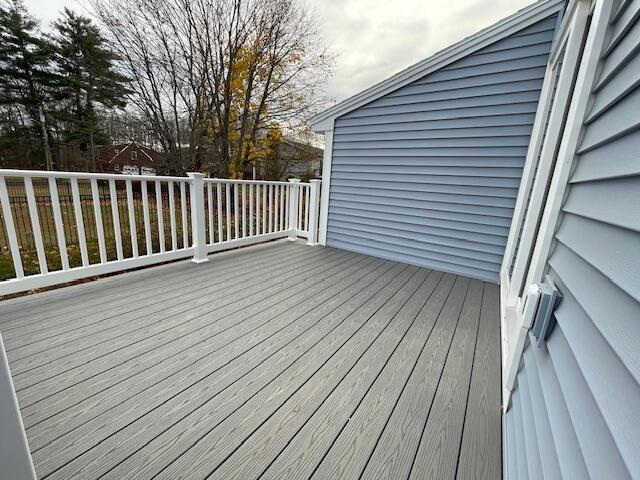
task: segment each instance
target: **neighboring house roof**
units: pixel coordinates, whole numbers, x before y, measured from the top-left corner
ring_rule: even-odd
[[[297,151],[301,154],[312,156],[316,156],[322,159],[323,153],[323,149],[307,144],[301,143],[294,140],[288,139],[284,139],[283,144],[289,147],[292,154]]]
[[[141,145],[136,142],[132,142],[127,144],[120,144],[107,146],[102,148],[100,156],[103,163],[108,165],[119,164],[134,164],[140,166],[158,165],[159,153],[152,149]],[[138,152],[137,158],[134,161],[128,154],[131,150]]]
[[[564,8],[565,0],[539,0],[533,4],[498,22],[458,42],[374,85],[361,92],[354,95],[313,117],[310,122],[313,130],[319,132],[331,129],[333,120],[364,105],[448,65],[474,52],[548,17]]]

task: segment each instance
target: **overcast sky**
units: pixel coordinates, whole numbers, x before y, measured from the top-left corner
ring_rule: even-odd
[[[513,13],[527,5],[532,4],[534,0],[304,0],[313,10],[326,43],[336,56],[334,75],[327,88],[329,96],[338,102],[455,42]],[[50,22],[64,6],[83,11],[77,0],[25,0],[29,10],[40,18],[45,29]]]

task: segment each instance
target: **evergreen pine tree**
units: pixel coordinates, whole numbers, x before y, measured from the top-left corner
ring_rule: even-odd
[[[52,169],[51,153],[49,143],[49,134],[51,111],[51,102],[54,98],[60,77],[50,68],[54,51],[49,41],[40,34],[37,21],[28,13],[21,0],[13,0],[0,7],[0,105],[20,106],[28,119],[25,127],[42,138],[45,161],[47,169]]]
[[[93,170],[96,168],[95,143],[102,138],[104,132],[100,131],[96,106],[102,106],[108,108],[123,108],[126,104],[125,97],[128,92],[128,79],[117,71],[115,64],[117,57],[108,47],[98,28],[90,19],[65,8],[61,19],[54,22],[54,32],[52,40],[56,47],[55,61],[58,72],[62,78],[61,85],[61,92],[68,107],[61,112],[61,118],[65,121],[67,140],[80,146],[81,150],[89,150]]]

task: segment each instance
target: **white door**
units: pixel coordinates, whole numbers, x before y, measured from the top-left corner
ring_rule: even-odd
[[[537,304],[538,295],[535,286],[527,284],[527,278],[543,212],[546,204],[560,144],[564,130],[585,40],[592,2],[588,0],[578,0],[570,3],[557,35],[548,63],[530,144],[501,271],[502,360],[503,364],[503,405],[507,407],[511,390],[526,338]]]

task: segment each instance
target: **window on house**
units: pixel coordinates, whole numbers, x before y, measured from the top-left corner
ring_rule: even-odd
[[[137,151],[132,151],[131,154],[131,158],[132,160],[136,160],[137,158]]]
[[[121,171],[120,170],[120,166],[117,164],[115,164],[115,166],[114,170],[117,172]]]

